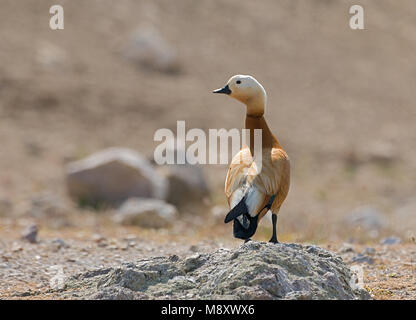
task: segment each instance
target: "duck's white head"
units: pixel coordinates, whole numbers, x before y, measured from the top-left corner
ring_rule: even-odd
[[[243,103],[247,105],[247,114],[254,116],[260,116],[264,114],[264,110],[266,102],[266,92],[262,85],[253,77],[249,75],[235,75],[229,79],[227,83],[223,88],[219,89],[213,91],[213,93],[221,93],[226,94],[238,100]]]

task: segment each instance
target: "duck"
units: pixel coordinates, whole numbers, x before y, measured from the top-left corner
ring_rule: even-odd
[[[250,133],[248,143],[242,144],[241,150],[234,155],[228,169],[225,181],[225,193],[230,209],[224,220],[225,224],[233,221],[233,234],[235,238],[241,239],[247,242],[255,234],[260,220],[270,211],[272,215],[272,235],[269,243],[279,243],[277,236],[277,220],[280,209],[289,192],[290,180],[290,161],[288,155],[269,127],[264,116],[267,99],[267,95],[263,86],[253,77],[249,75],[234,75],[229,79],[224,87],[213,91],[213,93],[227,95],[243,103],[246,107],[245,130]],[[261,133],[261,149],[258,153],[254,144],[256,131]]]

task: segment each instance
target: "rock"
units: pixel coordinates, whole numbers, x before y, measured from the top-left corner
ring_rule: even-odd
[[[369,293],[363,289],[355,286],[352,272],[340,257],[317,246],[305,246],[298,244],[274,244],[251,241],[233,250],[221,249],[211,253],[197,254],[184,258],[161,257],[149,258],[131,263],[125,263],[118,267],[103,268],[76,275],[66,279],[64,296],[69,297],[75,293],[78,298],[87,299],[93,298],[110,299],[120,296],[135,299],[202,299],[370,299]],[[142,297],[135,296],[134,293],[141,293]]]
[[[68,164],[67,168],[66,182],[69,195],[81,205],[87,205],[96,207],[105,206],[117,206],[129,198],[134,197],[139,197],[165,199],[168,186],[167,180],[156,172],[147,160],[134,150],[122,148],[109,148],[94,154],[84,159]]]
[[[194,245],[192,245],[189,247],[189,251],[194,252],[198,252],[200,250],[198,246]]]
[[[114,286],[114,287],[105,288],[102,290],[91,296],[92,301],[93,300],[146,300],[147,296],[146,295],[139,292],[135,292],[128,289],[122,287],[118,287]]]
[[[401,243],[401,239],[397,237],[386,237],[388,238],[383,238],[380,242],[381,245],[392,245],[399,244]]]
[[[182,206],[191,203],[205,203],[210,194],[210,191],[207,180],[204,174],[202,167],[196,164],[190,164],[186,156],[186,150],[174,148],[167,150],[168,153],[172,152],[174,159],[178,159],[178,153],[182,151],[185,158],[184,164],[175,164],[157,165],[158,172],[166,178],[169,182],[168,194],[166,200],[171,203],[177,206]],[[156,164],[155,158],[150,160]]]
[[[368,160],[371,162],[382,165],[388,165],[394,162],[398,157],[398,153],[394,151],[393,145],[384,143],[377,143],[372,145],[371,145],[369,149],[367,150],[368,152]]]
[[[365,263],[372,264],[374,263],[374,259],[366,255],[359,253],[352,258],[351,262],[354,263]]]
[[[100,234],[94,233],[91,238],[91,240],[97,243],[103,242],[107,240],[104,236]]]
[[[366,247],[363,252],[364,255],[373,255],[377,252],[376,251],[374,248],[370,247]]]
[[[354,249],[353,245],[352,245],[348,243],[343,243],[343,245],[339,248],[338,252],[343,253],[353,253],[354,251]]]
[[[19,243],[15,242],[12,244],[11,251],[14,252],[18,252],[23,250],[23,248]]]
[[[168,73],[177,73],[180,68],[179,62],[174,48],[154,29],[139,28],[131,35],[129,42],[124,49],[123,54],[125,58],[138,66],[148,70],[150,70]]]
[[[147,228],[165,228],[171,225],[177,216],[178,214],[176,207],[161,200],[154,199],[132,198],[122,204],[122,206],[118,209],[116,214],[113,218],[115,222],[127,225],[135,225]]]
[[[60,250],[62,248],[68,248],[70,247],[64,240],[60,239],[55,239],[51,241],[51,247],[52,251],[56,252]]]
[[[36,225],[31,225],[22,231],[21,236],[22,239],[27,241],[31,243],[36,243],[37,241],[37,239],[38,229]]]
[[[182,206],[191,203],[203,203],[205,198],[210,195],[210,191],[202,169],[200,166],[187,164],[181,165],[166,165],[158,170],[168,179],[169,183],[168,193],[166,198],[167,202],[171,203],[177,206]]]

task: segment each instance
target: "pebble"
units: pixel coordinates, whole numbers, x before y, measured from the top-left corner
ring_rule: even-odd
[[[54,239],[51,243],[52,250],[55,252],[59,251],[62,248],[69,248],[69,246],[64,240],[60,239]]]
[[[94,242],[98,242],[98,243],[106,240],[107,239],[103,236],[99,234],[96,234],[96,233],[92,235],[92,239]]]
[[[388,238],[383,238],[380,242],[381,245],[392,245],[399,244],[401,243],[401,239],[397,237],[386,237]]]
[[[13,253],[14,252],[18,252],[23,250],[23,247],[19,244],[15,242],[14,242],[11,249]]]
[[[27,241],[31,243],[36,243],[37,241],[38,227],[35,225],[31,225],[22,231],[21,236],[22,239]]]
[[[354,252],[353,246],[351,245],[352,244],[344,243],[339,250],[339,252],[343,253],[347,253]]]
[[[374,259],[366,255],[360,253],[353,257],[351,262],[354,263],[365,263],[372,264],[374,263]]]
[[[193,246],[190,246],[189,251],[194,252],[198,252],[199,251],[199,247],[195,245],[191,245]]]
[[[373,255],[377,252],[376,251],[374,248],[368,247],[364,249],[363,254],[364,255]]]

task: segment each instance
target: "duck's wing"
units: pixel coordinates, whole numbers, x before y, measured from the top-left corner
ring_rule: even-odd
[[[280,208],[288,193],[290,184],[290,163],[289,158],[287,154],[283,149],[279,148],[272,148],[271,153],[271,163],[263,165],[263,169],[259,177],[261,182],[261,186],[264,188],[267,195],[277,195],[273,202],[271,209],[272,213],[278,213]],[[266,213],[264,211],[263,215]]]
[[[225,182],[225,194],[230,205],[230,203],[232,194],[238,189],[243,187],[246,181],[247,173],[253,163],[253,159],[249,148],[247,147],[242,149],[233,157],[232,161],[229,166]]]
[[[249,215],[253,217],[257,215],[261,209],[267,202],[267,195],[257,188],[257,187],[253,182],[256,180],[257,172],[256,166],[254,162],[249,148],[245,147],[238,153],[234,156],[228,170],[225,185],[225,193],[229,204],[231,208],[235,207],[244,199],[244,204],[246,207]]]
[[[258,212],[260,220],[269,210],[263,209],[266,205],[272,212],[277,214],[288,193],[290,182],[290,164],[288,155],[282,148],[272,148],[263,152],[263,158],[261,171],[256,175],[250,185],[252,190],[254,190],[253,195],[254,197],[252,207]]]
[[[285,199],[288,193],[290,182],[290,164],[288,155],[282,148],[274,148],[264,151],[261,171],[257,173],[257,167],[254,162],[249,148],[243,148],[233,159],[229,167],[225,184],[225,193],[231,208],[235,207],[244,199],[244,203],[250,216],[254,217],[259,213],[259,220],[267,213],[266,209],[262,210],[269,202],[272,197],[275,197],[271,206],[272,213],[278,213],[281,205]]]

